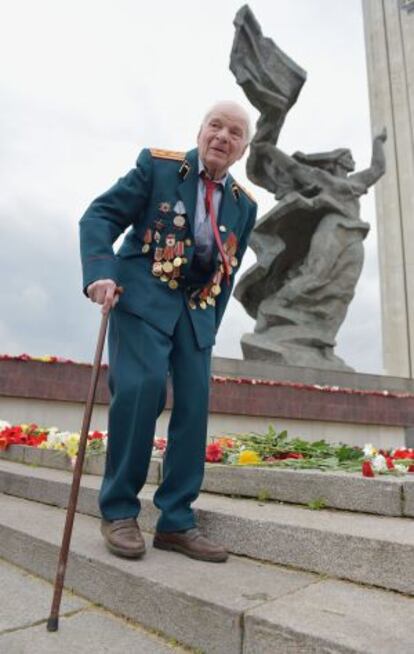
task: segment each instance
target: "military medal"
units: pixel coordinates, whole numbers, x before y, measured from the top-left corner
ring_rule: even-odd
[[[142,252],[145,253],[149,252],[150,248],[150,245],[152,241],[152,231],[149,227],[145,232],[144,237],[144,244],[142,247]]]
[[[237,238],[233,232],[231,232],[228,237],[225,244],[224,245],[225,249],[229,254],[234,255],[235,255],[238,246],[238,242]]]
[[[171,211],[171,204],[168,202],[161,202],[159,206],[159,210],[163,213],[167,213]]]
[[[180,214],[179,214],[175,216],[173,220],[173,224],[180,229],[184,227],[186,222],[186,220],[184,216]]]
[[[219,228],[220,232],[224,232],[222,233],[226,232],[226,226],[224,225],[220,225]]]
[[[161,276],[163,272],[163,267],[161,262],[154,262],[153,266],[152,267],[152,271],[153,275],[157,276]]]
[[[168,283],[169,288],[173,290],[177,289],[178,287],[178,283],[175,279],[171,279]]]
[[[178,257],[175,257],[173,261],[173,265],[175,268],[179,268],[182,264],[182,258],[177,256]]]
[[[163,274],[162,276],[161,274],[160,280],[163,282],[167,282],[169,281],[169,277],[167,275]]]
[[[154,231],[154,241],[157,243],[159,243],[161,238],[161,235],[159,231],[157,230],[158,231]]]
[[[192,244],[192,243],[191,239],[187,238],[186,240],[185,238],[185,245],[187,246],[191,246]]]
[[[204,310],[207,308],[207,304],[206,301],[202,300],[200,302],[200,307],[203,311]]]
[[[172,261],[164,261],[166,262],[162,263],[162,268],[164,272],[165,273],[169,273],[173,271],[173,264],[170,262]]]
[[[156,247],[154,255],[154,260],[157,262],[159,262],[163,260],[164,251],[163,248],[157,247]]]
[[[184,242],[182,241],[178,241],[175,246],[174,251],[175,255],[179,257],[182,257],[184,253]]]
[[[176,234],[169,234],[166,236],[165,243],[164,254],[164,258],[168,260],[172,260],[174,257],[175,235]]]
[[[214,284],[211,288],[211,293],[213,296],[217,296],[220,294],[221,290],[221,288],[219,284]]]

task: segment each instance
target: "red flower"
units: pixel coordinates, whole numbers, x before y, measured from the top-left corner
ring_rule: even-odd
[[[393,470],[395,466],[394,465],[392,458],[388,456],[386,456],[386,463],[388,470]]]
[[[25,434],[20,426],[12,426],[4,429],[1,433],[2,437],[6,439],[8,445],[22,444],[26,444],[27,439],[27,435]]]
[[[209,462],[220,462],[222,459],[223,455],[223,451],[219,444],[214,442],[207,445],[206,452],[206,461]]]
[[[394,451],[393,458],[396,459],[414,459],[414,450],[412,449],[401,448]]]
[[[414,472],[414,465],[410,465],[408,468],[408,472]]]
[[[362,462],[362,475],[365,477],[371,477],[371,478],[375,477],[375,474],[370,461],[367,460]]]
[[[95,430],[95,431],[88,435],[88,439],[89,441],[94,440],[101,440],[104,438],[104,434],[102,432],[98,431]]]
[[[302,459],[304,458],[303,454],[295,452],[281,452],[281,453],[270,456],[264,458],[265,461],[271,462],[288,459]]]
[[[47,432],[43,432],[32,435],[29,435],[27,442],[27,445],[29,445],[34,447],[38,447],[42,442],[47,441]]]

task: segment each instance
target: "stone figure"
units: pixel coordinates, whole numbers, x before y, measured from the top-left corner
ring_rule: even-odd
[[[362,269],[364,255],[363,242],[370,226],[360,219],[360,196],[381,177],[385,170],[383,144],[386,138],[385,130],[374,139],[371,166],[353,174],[355,165],[350,149],[342,148],[327,152],[308,154],[297,152],[290,156],[275,146],[287,112],[296,100],[306,77],[305,73],[270,40],[263,37],[259,25],[246,5],[238,13],[235,20],[236,34],[232,52],[231,68],[246,94],[261,113],[247,163],[247,172],[251,180],[274,194],[278,204],[257,222],[252,234],[250,244],[257,257],[257,262],[240,279],[234,293],[251,317],[256,319],[255,332],[242,337],[243,356],[247,359],[259,359],[287,365],[299,365],[319,368],[351,370],[334,352],[335,337],[344,319]],[[270,93],[266,90],[271,78]]]

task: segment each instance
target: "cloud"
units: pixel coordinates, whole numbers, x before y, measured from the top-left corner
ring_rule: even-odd
[[[82,360],[92,359],[100,312],[82,296],[76,225],[88,203],[134,165],[139,150],[146,145],[185,150],[192,147],[205,109],[222,97],[247,103],[227,66],[234,32],[232,22],[240,2],[210,0],[208,13],[200,2],[156,0],[150,3],[74,0],[67,2],[16,0],[8,5],[7,17],[0,28],[0,55],[9,65],[1,67],[0,152],[0,216],[2,247],[0,273],[7,282],[2,298],[1,351],[56,354]],[[359,165],[365,166],[370,156],[370,133],[360,0],[299,0],[295,2],[256,0],[250,4],[265,32],[308,71],[308,81],[282,132],[280,146],[287,151],[314,151],[351,145]],[[370,236],[366,242],[367,260],[354,301],[338,338],[338,352],[364,372],[380,369],[380,319],[375,239]],[[242,333],[253,330],[253,323],[236,300],[232,298],[218,338],[216,354],[241,357],[239,342]],[[261,215],[275,202],[269,193],[255,187]],[[234,167],[235,178],[252,189],[241,163]],[[363,203],[363,218],[374,222],[373,202]],[[243,265],[243,271],[255,261],[251,251]],[[252,122],[258,113],[250,106]]]

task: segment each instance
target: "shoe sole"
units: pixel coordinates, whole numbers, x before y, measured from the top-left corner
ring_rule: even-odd
[[[122,558],[135,559],[141,558],[145,554],[146,550],[145,548],[141,550],[131,551],[122,549],[115,546],[105,541],[106,548],[113,554],[117,556]]]
[[[228,557],[228,554],[224,555],[210,556],[210,557],[193,552],[186,549],[177,544],[166,543],[161,541],[154,540],[152,545],[156,548],[168,551],[174,551],[185,555],[189,557],[194,559],[199,560],[210,562],[214,562],[218,563],[227,561]]]

